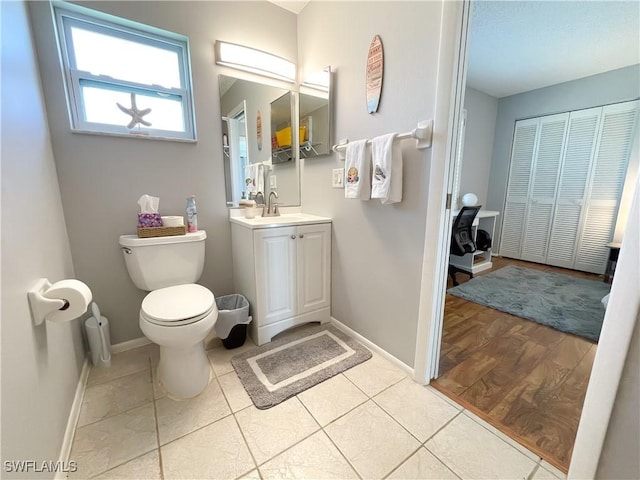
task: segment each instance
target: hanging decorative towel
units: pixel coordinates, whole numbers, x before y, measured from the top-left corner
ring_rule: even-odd
[[[377,198],[381,199],[382,204],[390,204],[402,201],[402,174],[403,164],[401,148],[399,142],[393,142],[398,133],[392,133],[374,138],[371,143],[373,172],[371,198]]]
[[[251,199],[259,192],[262,192],[264,195],[264,174],[263,165],[260,163],[256,163],[254,164],[250,164],[245,167],[245,186],[248,198]]]
[[[367,139],[349,142],[346,147],[345,160],[345,198],[354,199],[359,198],[367,201],[370,197],[370,169],[369,150],[367,147]]]

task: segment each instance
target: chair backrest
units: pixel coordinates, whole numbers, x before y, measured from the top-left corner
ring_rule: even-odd
[[[472,229],[472,225],[477,214],[481,207],[481,206],[466,207],[466,206],[461,209],[453,223],[451,241],[451,249],[450,253],[457,256],[461,256],[476,251],[476,245],[473,239]]]

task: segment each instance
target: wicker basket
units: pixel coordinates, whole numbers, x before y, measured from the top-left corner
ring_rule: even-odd
[[[161,237],[163,236],[186,235],[186,226],[182,226],[172,227],[137,227],[137,234],[139,238]]]

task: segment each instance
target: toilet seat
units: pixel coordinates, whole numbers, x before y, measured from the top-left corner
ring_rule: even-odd
[[[215,298],[212,292],[203,286],[195,284],[185,284],[154,290],[145,297],[142,303],[140,312],[141,318],[151,323],[162,326],[170,327],[188,325],[199,321],[211,314],[215,307]]]

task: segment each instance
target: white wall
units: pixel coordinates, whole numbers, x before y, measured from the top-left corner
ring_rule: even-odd
[[[640,451],[640,418],[637,413],[640,402],[640,320],[636,315],[636,322],[618,390],[599,463],[596,478],[603,479],[640,479],[640,461],[637,456]]]
[[[466,193],[475,193],[478,197],[478,204],[486,208],[490,173],[493,154],[493,146],[498,106],[498,99],[472,88],[466,87],[464,106],[467,112],[460,188],[460,197]]]
[[[639,352],[640,334],[640,253],[638,249],[640,242],[640,176],[635,181],[635,193],[631,204],[629,220],[624,235],[611,291],[584,401],[568,474],[569,479],[599,478],[606,479],[640,479],[640,463],[638,459],[638,451],[640,447],[640,421],[638,415],[638,407],[640,400]]]
[[[330,64],[334,72],[334,141],[345,137],[354,140],[388,133],[413,130],[419,121],[433,118],[442,4],[438,2],[310,2],[298,16],[299,69],[303,72],[317,71]],[[430,150],[417,151],[413,141],[404,141],[402,145],[404,161],[404,181],[403,202],[385,207],[378,201],[345,200],[344,190],[331,188],[331,169],[343,166],[336,159],[336,155],[303,160],[302,204],[304,211],[331,217],[333,221],[332,254],[332,316],[390,353],[411,367],[414,361],[424,242]],[[378,114],[367,114],[365,99],[365,71],[369,45],[375,34],[381,36],[385,55],[383,90]],[[434,231],[432,246],[436,245],[438,233]]]
[[[145,193],[160,197],[160,209],[163,214],[184,215],[186,196],[196,194],[199,228],[207,231],[205,270],[200,281],[217,295],[232,293],[232,271],[230,229],[225,199],[218,79],[219,73],[232,74],[233,70],[215,66],[214,41],[221,40],[259,48],[293,61],[297,60],[296,15],[267,2],[189,2],[185,1],[147,2],[143,1],[111,2],[86,2],[91,8],[189,36],[198,140],[197,144],[70,133],[60,68],[48,2],[32,2],[30,7],[52,139],[71,249],[77,274],[89,284],[101,309],[110,320],[112,342],[117,343],[143,336],[138,326],[138,311],[145,292],[139,291],[129,279],[118,243],[118,235],[134,233],[136,228],[137,198]]]
[[[502,211],[504,207],[510,160],[511,146],[515,121],[520,119],[587,108],[637,99],[640,95],[640,64],[608,72],[500,99],[496,124],[493,156],[488,193],[487,209]],[[497,221],[494,245],[498,246],[500,242],[501,222]],[[635,178],[631,172],[631,179]]]
[[[2,32],[2,128],[1,154],[2,198],[2,272],[1,369],[2,391],[2,444],[3,478],[16,477],[4,471],[4,460],[57,461],[66,425],[84,358],[84,353],[79,320],[61,324],[46,323],[36,327],[32,322],[26,293],[42,276],[53,282],[74,276],[56,172],[25,4],[21,2],[1,2]],[[37,474],[32,471],[23,478],[48,478],[53,474]]]

